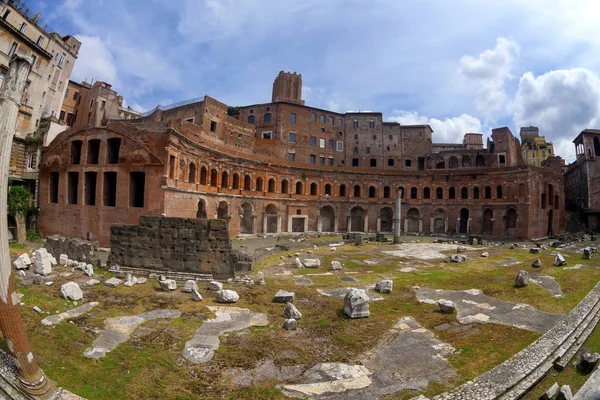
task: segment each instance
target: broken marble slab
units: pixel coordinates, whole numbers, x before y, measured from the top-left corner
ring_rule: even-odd
[[[370,386],[372,382],[369,377],[370,373],[368,369],[361,365],[352,365],[341,363],[324,363],[316,365],[303,373],[300,380],[308,383],[285,385],[282,388],[285,395],[291,397],[307,397],[312,398],[326,394],[341,393],[354,389],[359,389]]]
[[[530,277],[529,282],[533,283],[548,291],[553,297],[558,298],[564,297],[561,289],[561,285],[556,281],[554,277],[541,275],[539,276]]]
[[[544,333],[553,327],[563,318],[565,314],[543,312],[532,307],[520,307],[518,303],[493,298],[482,294],[481,290],[473,289],[460,291],[435,289],[416,287],[414,289],[418,300],[422,303],[435,304],[441,299],[447,299],[452,301],[456,304],[458,321],[463,324],[479,322],[497,323],[516,327],[522,329]]]
[[[48,316],[41,321],[42,325],[48,326],[52,326],[66,320],[78,317],[88,312],[99,304],[98,302],[89,302],[91,303],[86,303],[80,306],[62,313]]]
[[[203,322],[199,329],[196,332],[193,338],[186,343],[183,352],[183,357],[193,364],[197,364],[209,362],[212,358],[215,352],[219,347],[220,341],[219,337],[225,333],[241,330],[254,326],[268,326],[268,320],[266,315],[242,308],[237,307],[215,306],[209,306],[208,309],[215,314],[215,318]]]
[[[161,318],[170,319],[176,318],[180,316],[181,312],[177,310],[155,310],[132,316],[128,316],[113,318],[109,318],[105,320],[105,328],[94,341],[91,347],[86,349],[83,355],[88,358],[97,359],[105,357],[107,353],[115,349],[122,343],[128,340],[130,336],[138,326],[148,321]]]

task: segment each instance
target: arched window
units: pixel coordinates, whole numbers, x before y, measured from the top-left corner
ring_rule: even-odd
[[[461,192],[461,199],[468,199],[468,189],[466,187],[462,187]]]
[[[496,198],[501,199],[503,198],[503,189],[501,185],[498,185],[496,189]]]
[[[196,167],[194,163],[191,163],[189,167],[189,171],[188,180],[189,183],[195,183],[196,181]]]
[[[360,197],[361,195],[361,189],[359,185],[355,185],[354,188],[354,197]]]
[[[255,189],[256,191],[261,192],[263,191],[263,179],[260,177],[259,176],[256,180],[256,184]]]
[[[454,187],[450,187],[449,190],[449,196],[448,194],[449,199],[455,199],[456,197],[456,191]]]
[[[288,182],[285,178],[281,183],[281,193],[287,194],[288,192]]]
[[[473,192],[473,198],[475,199],[479,199],[480,197],[479,189],[478,187],[474,187]]]
[[[332,194],[332,188],[331,184],[326,184],[324,190],[325,188],[325,195],[331,196]]]
[[[254,115],[250,115],[249,117],[248,115],[248,123],[250,124],[254,124]]]
[[[430,199],[431,195],[430,190],[431,189],[427,187],[423,189],[423,199]]]
[[[244,190],[251,190],[251,179],[249,175],[245,175],[244,180]]]
[[[203,166],[201,169],[200,174],[200,184],[205,185],[207,184],[207,176],[208,172],[206,167]]]
[[[303,194],[303,187],[302,182],[298,181],[296,184],[296,188],[295,194]]]
[[[232,188],[235,189],[239,189],[240,182],[239,181],[239,175],[236,173],[234,173],[233,177]]]
[[[339,196],[341,197],[345,197],[346,195],[346,186],[345,184],[341,184],[339,188]]]
[[[484,157],[481,155],[477,155],[476,158],[476,167],[481,167],[485,166],[485,164]]]
[[[317,194],[317,189],[318,187],[316,183],[311,183],[310,188],[310,195],[316,196]]]
[[[436,190],[436,199],[443,199],[443,189],[440,187],[439,186]]]
[[[216,170],[217,169],[212,169],[211,172],[210,182],[210,186],[212,186],[216,187],[217,185],[218,178],[218,174]]]
[[[272,177],[268,182],[268,192],[272,193],[275,192],[275,181]]]
[[[264,122],[267,123],[271,122],[272,116],[272,114],[270,113],[266,113],[264,116]]]
[[[410,198],[412,199],[416,199],[417,197],[417,189],[416,187],[412,187],[411,189],[411,193]]]
[[[383,191],[383,197],[386,198],[390,198],[390,187],[388,186],[384,186]]]
[[[492,197],[491,188],[490,186],[486,186],[485,189],[485,198],[487,199],[491,199]]]
[[[369,189],[369,198],[375,198],[376,196],[376,188],[374,186],[370,186]]]
[[[228,188],[229,188],[229,185],[228,172],[224,171],[222,173],[221,183],[221,187]]]

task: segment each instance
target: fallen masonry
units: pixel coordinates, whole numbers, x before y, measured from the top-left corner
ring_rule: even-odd
[[[114,318],[109,318],[105,320],[105,328],[94,341],[91,347],[86,349],[83,355],[89,358],[97,359],[105,357],[107,353],[115,349],[122,343],[128,340],[130,336],[137,327],[144,323],[152,320],[161,318],[172,319],[180,316],[181,312],[177,310],[154,310],[134,316],[129,316]]]
[[[268,320],[266,315],[242,308],[234,307],[216,306],[218,307],[209,306],[208,309],[215,314],[215,318],[210,320],[204,321],[191,340],[186,343],[183,352],[183,357],[191,363],[196,364],[205,363],[211,360],[220,343],[219,337],[225,333],[242,330],[254,326],[268,326]]]

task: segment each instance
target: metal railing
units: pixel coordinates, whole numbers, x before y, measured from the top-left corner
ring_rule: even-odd
[[[39,17],[38,13],[34,13],[27,5],[24,1],[20,0],[9,0],[8,3],[20,11],[41,29],[45,31],[46,33],[50,33],[55,32],[52,28]]]

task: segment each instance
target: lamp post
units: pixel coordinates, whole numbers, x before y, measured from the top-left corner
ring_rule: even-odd
[[[14,283],[11,275],[12,271],[8,242],[8,231],[7,226],[4,222],[0,227],[0,328],[10,354],[14,360],[18,376],[17,384],[22,391],[33,398],[45,398],[54,387],[54,383],[45,377],[34,358],[27,333],[19,309],[19,300],[14,290]],[[9,164],[13,139],[22,95],[31,66],[31,58],[15,54],[10,61],[9,67],[0,96],[0,217],[6,220]]]
[[[393,244],[400,244],[401,224],[401,205],[402,189],[398,188],[396,192],[395,206],[394,221],[393,219],[394,225],[394,233]]]

